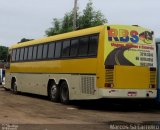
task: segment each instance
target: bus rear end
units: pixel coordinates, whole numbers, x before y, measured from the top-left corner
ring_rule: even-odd
[[[153,36],[153,32],[151,30],[147,30],[141,27],[135,26],[120,26],[116,25],[116,26],[112,25],[114,26],[107,26],[106,29],[106,40],[104,48],[104,67],[105,65],[104,74],[104,87],[100,89],[100,93],[103,98],[107,97],[112,98],[156,98],[157,94],[156,79],[156,50]]]

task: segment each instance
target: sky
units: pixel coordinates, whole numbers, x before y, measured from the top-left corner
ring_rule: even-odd
[[[64,14],[72,10],[74,5],[74,0],[0,0],[0,45],[6,46],[10,46],[15,43],[19,42],[22,38],[35,39],[45,37],[45,32],[48,28],[52,27],[53,18],[63,18]],[[155,32],[155,36],[160,38],[160,15],[159,17],[160,9],[160,0],[92,0],[93,4],[95,10],[100,10],[108,20],[108,24],[118,24],[137,25],[145,27],[151,29]],[[85,7],[88,1],[89,0],[78,0],[78,5],[81,12]]]

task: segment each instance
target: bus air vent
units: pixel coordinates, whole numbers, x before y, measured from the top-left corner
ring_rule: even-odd
[[[105,82],[109,84],[113,84],[113,69],[106,69],[105,78]]]
[[[81,76],[81,84],[82,90],[81,88],[82,93],[86,94],[90,94],[94,95],[95,89],[95,77],[93,76]]]

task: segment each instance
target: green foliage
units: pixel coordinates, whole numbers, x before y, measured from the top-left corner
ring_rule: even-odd
[[[0,46],[0,61],[3,61],[7,59],[8,49],[8,47]]]
[[[61,33],[63,33],[68,32],[73,30],[73,12],[72,11],[70,12],[65,14],[64,18],[63,16],[62,24]]]
[[[47,36],[55,35],[60,33],[61,32],[61,28],[60,25],[61,27],[60,23],[61,23],[59,19],[55,18],[54,18],[52,23],[53,27],[49,28],[49,29],[45,31],[47,32],[45,32]]]
[[[81,14],[78,10],[77,8],[77,22],[76,20],[77,25],[77,29],[82,29],[90,27],[92,27],[104,24],[105,23],[107,23],[107,19],[104,16],[100,11],[95,11],[93,7],[93,4],[91,0],[89,0],[89,1],[86,6],[86,7],[83,11],[82,15],[79,14]],[[62,20],[58,19],[57,18],[53,19],[53,24],[52,22],[53,27],[50,28],[45,32],[47,36],[50,36],[63,33],[73,31],[73,20],[74,16],[73,11],[66,13],[63,18]]]

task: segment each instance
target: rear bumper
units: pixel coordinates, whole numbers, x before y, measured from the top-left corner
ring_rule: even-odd
[[[157,90],[153,90],[141,89],[142,90],[138,89],[133,89],[135,90],[131,89],[99,89],[99,96],[102,98],[130,98],[134,99],[139,98],[145,99],[144,98],[150,99],[148,98],[156,98],[157,96]]]

